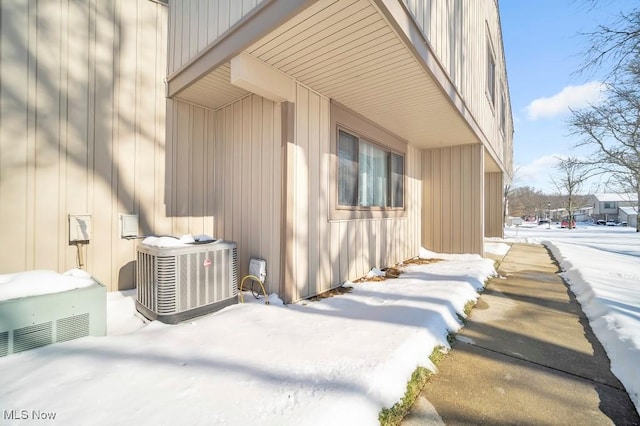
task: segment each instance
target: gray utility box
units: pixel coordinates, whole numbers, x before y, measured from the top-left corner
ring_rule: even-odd
[[[0,301],[0,357],[57,342],[66,341],[86,336],[106,336],[106,289],[104,285],[94,279],[94,284],[89,286],[61,292],[23,297]]]
[[[237,303],[238,286],[237,257],[237,247],[235,242],[217,240],[213,242],[189,245],[184,247],[176,247],[162,248],[140,244],[137,248],[137,310],[150,320],[158,320],[165,323],[173,324],[218,310],[226,306]]]

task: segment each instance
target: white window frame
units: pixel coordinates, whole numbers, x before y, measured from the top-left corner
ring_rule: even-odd
[[[497,66],[495,56],[495,54],[489,31],[487,29],[486,54],[487,59],[486,62],[486,87],[485,89],[487,97],[492,108],[495,112],[496,104],[497,78],[497,74],[496,70]]]
[[[357,161],[355,162],[356,174],[354,181],[355,186],[352,190],[351,198],[355,201],[351,203],[341,202],[340,180],[341,172],[340,152],[338,148],[338,175],[336,182],[338,192],[337,209],[360,210],[404,210],[405,188],[404,184],[405,168],[405,156],[388,147],[372,141],[362,135],[338,125],[337,129],[338,133],[337,141],[338,145],[342,142],[341,134],[347,135],[356,142],[355,150]],[[384,184],[383,192],[377,191],[381,188],[375,185],[366,193],[373,193],[373,197],[369,197],[362,192],[370,182],[362,180],[364,175],[362,162],[363,158],[362,153],[363,147],[367,147],[372,151],[376,151],[384,156],[383,162]],[[402,165],[400,189],[400,203],[394,203],[398,198],[398,194],[394,188],[393,165],[392,165],[394,157],[401,159]]]
[[[407,142],[358,114],[337,103],[331,102],[331,164],[329,181],[330,209],[329,220],[343,220],[406,217],[407,205]],[[385,206],[373,206],[361,205],[357,187],[355,191],[358,205],[341,205],[339,198],[339,162],[338,145],[341,131],[358,139],[358,144],[364,143],[382,151],[386,154],[387,168],[387,201]],[[392,207],[393,191],[390,186],[394,183],[391,171],[391,160],[393,154],[402,158],[402,173],[401,183],[402,193],[402,206]],[[360,156],[358,150],[358,172],[357,179],[360,180],[359,168]]]
[[[499,126],[503,136],[506,136],[506,120],[507,114],[506,107],[507,109],[506,98],[506,93],[504,84],[501,85],[500,100],[500,121]]]

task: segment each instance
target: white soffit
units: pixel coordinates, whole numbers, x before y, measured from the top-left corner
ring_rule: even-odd
[[[500,167],[488,151],[485,148],[484,152],[484,156],[485,172],[500,172],[502,171]]]
[[[212,109],[217,109],[249,94],[247,90],[235,86],[230,83],[230,64],[226,63],[209,73],[192,85],[179,93],[175,98]]]
[[[246,52],[319,92],[352,109],[421,148],[427,148],[480,142],[429,73],[423,68],[376,7],[367,0],[321,0],[310,7],[248,48]]]
[[[227,63],[209,73],[188,88],[180,92],[176,97],[195,104],[215,109],[253,92],[274,100],[292,100],[285,94],[286,90],[270,88],[267,79],[256,78],[258,63],[271,71],[283,88],[288,77],[294,79],[354,110],[420,148],[431,148],[480,142],[477,137],[430,74],[422,66],[378,9],[368,0],[320,0],[246,49],[234,59],[253,64],[246,69],[253,69],[250,75],[231,77],[233,65]],[[237,85],[231,84],[232,78]]]

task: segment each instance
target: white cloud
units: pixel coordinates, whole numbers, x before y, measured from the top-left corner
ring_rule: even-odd
[[[558,93],[550,97],[544,97],[536,99],[526,107],[529,120],[536,120],[539,118],[545,118],[568,113],[570,108],[577,109],[599,101],[603,98],[606,87],[602,82],[594,81],[578,86],[568,86],[564,88]]]
[[[560,160],[568,158],[566,154],[553,153],[538,158],[527,164],[514,164],[515,178],[513,187],[521,187],[528,186],[540,190],[546,194],[554,194],[558,191],[552,181],[552,177],[558,174],[558,170],[555,167],[559,164]],[[600,176],[594,176],[586,181],[581,190],[586,193],[596,193],[601,185]]]
[[[560,154],[551,154],[540,157],[528,164],[517,165],[516,178],[517,182],[517,186],[529,186],[548,191],[551,187],[550,178],[555,171],[554,168],[559,162]]]

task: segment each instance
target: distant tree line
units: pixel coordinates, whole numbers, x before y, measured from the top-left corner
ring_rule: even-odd
[[[566,209],[566,196],[558,194],[547,194],[539,190],[529,186],[523,186],[519,187],[511,188],[507,196],[508,216],[526,218],[546,218],[549,213],[549,210],[554,211],[558,209]],[[588,196],[584,195],[574,194],[573,203],[574,211],[582,207],[587,207],[588,200]]]

